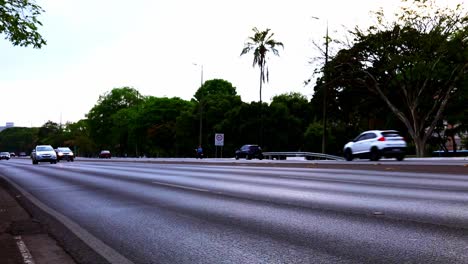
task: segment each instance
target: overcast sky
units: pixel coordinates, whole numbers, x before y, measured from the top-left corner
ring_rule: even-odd
[[[271,29],[276,40],[284,43],[284,50],[280,48],[280,57],[270,57],[268,64],[270,71],[270,82],[263,86],[263,101],[269,102],[273,96],[284,93],[299,92],[310,98],[313,90],[312,85],[304,86],[304,81],[310,77],[315,67],[308,62],[320,54],[311,42],[323,41],[328,21],[329,32],[332,38],[342,39],[346,28],[350,29],[358,25],[364,27],[373,23],[369,11],[383,7],[390,15],[401,2],[398,0],[362,0],[358,1],[342,0],[313,1],[247,0],[225,1],[221,0],[132,0],[38,0],[37,2],[45,11],[40,18],[44,25],[39,30],[48,43],[41,50],[30,47],[14,47],[0,36],[0,127],[7,122],[14,122],[16,126],[40,126],[49,120],[59,123],[79,121],[96,103],[100,96],[116,87],[131,86],[144,95],[175,97],[190,100],[200,85],[201,69],[203,64],[203,80],[224,79],[233,84],[244,102],[259,101],[259,69],[252,67],[253,54],[239,55],[248,36],[252,36],[252,28]],[[443,4],[463,3],[467,0],[439,0]]]

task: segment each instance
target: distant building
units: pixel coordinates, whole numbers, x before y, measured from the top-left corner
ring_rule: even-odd
[[[6,125],[4,126],[0,126],[0,131],[5,130],[3,129],[14,127],[14,122],[6,122]]]

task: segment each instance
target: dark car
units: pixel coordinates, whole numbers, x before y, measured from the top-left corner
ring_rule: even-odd
[[[237,159],[241,158],[245,158],[248,160],[252,159],[253,158],[257,158],[261,160],[263,159],[263,156],[262,151],[260,146],[251,144],[247,144],[249,145],[243,145],[240,149],[236,150],[235,154],[235,158]]]
[[[14,152],[10,152],[10,157],[16,157],[16,153]]]
[[[106,158],[110,159],[111,158],[111,154],[109,150],[102,150],[99,155],[99,158]]]
[[[58,161],[63,160],[72,161],[73,163],[74,159],[74,154],[72,150],[70,148],[66,147],[59,147],[56,149],[55,150],[57,154],[57,159]]]

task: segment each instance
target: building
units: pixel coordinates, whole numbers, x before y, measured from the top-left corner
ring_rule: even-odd
[[[5,126],[0,126],[0,131],[1,131],[7,128],[14,127],[14,122],[6,122]]]

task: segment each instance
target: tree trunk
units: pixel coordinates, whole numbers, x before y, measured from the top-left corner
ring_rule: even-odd
[[[259,95],[260,100],[259,101],[261,105],[262,102],[262,91],[263,75],[263,68],[260,68],[260,84]]]
[[[424,157],[425,155],[425,144],[426,142],[422,139],[418,137],[413,137],[413,138],[415,145],[416,149],[416,153],[417,157]]]

